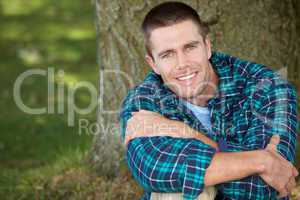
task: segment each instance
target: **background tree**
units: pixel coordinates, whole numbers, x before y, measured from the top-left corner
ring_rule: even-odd
[[[117,127],[117,114],[106,111],[119,111],[122,100],[132,85],[126,74],[131,78],[134,84],[140,82],[149,69],[144,60],[145,51],[143,45],[143,38],[139,28],[146,13],[155,5],[164,1],[152,0],[130,0],[126,1],[114,0],[96,0],[96,19],[98,39],[98,62],[100,70],[100,84],[99,88],[100,104],[98,115],[98,122],[101,128],[98,135],[94,138],[93,147],[90,154],[90,158],[95,167],[103,173],[111,176],[118,173],[120,164],[124,156]],[[221,51],[252,61],[264,64],[282,72],[288,71],[290,80],[296,84],[299,73],[299,50],[300,46],[299,31],[299,13],[300,3],[296,0],[245,0],[241,1],[237,0],[185,0],[184,2],[196,8],[203,20],[209,24],[211,29],[211,37],[214,50]],[[108,70],[118,70],[124,73],[104,73]]]

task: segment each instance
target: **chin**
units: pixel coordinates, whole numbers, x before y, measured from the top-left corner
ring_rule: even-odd
[[[195,98],[197,95],[197,93],[195,92],[177,92],[179,91],[175,92],[180,98],[187,99]]]

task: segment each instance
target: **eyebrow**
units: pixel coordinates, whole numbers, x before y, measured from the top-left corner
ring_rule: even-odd
[[[189,42],[183,46],[185,47],[195,45],[197,45],[201,42],[197,41],[193,41]]]
[[[197,41],[191,41],[185,44],[184,47],[185,48],[188,46],[194,45],[198,45],[200,42],[196,40]],[[158,54],[159,57],[163,56],[162,55],[166,53],[172,52],[175,50],[171,49],[168,49],[164,50]]]

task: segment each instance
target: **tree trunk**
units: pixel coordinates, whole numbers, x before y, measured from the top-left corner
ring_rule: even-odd
[[[150,8],[164,1],[152,0],[130,0],[126,1],[116,0],[96,0],[96,20],[98,39],[98,59],[100,71],[99,104],[98,122],[100,126],[99,133],[95,137],[89,158],[101,174],[112,176],[118,174],[121,162],[124,158],[124,148],[120,141],[117,118],[121,103],[129,88],[141,81],[150,68],[144,63],[144,55],[143,38],[139,28],[143,18]],[[295,73],[299,74],[299,40],[297,32],[299,28],[299,1],[295,0],[226,0],[222,1],[216,0],[186,0],[185,2],[197,9],[200,15],[211,26],[211,37],[214,50],[221,51],[252,61],[267,65],[277,70],[281,69],[284,73],[286,69],[291,73],[290,78],[296,78]]]

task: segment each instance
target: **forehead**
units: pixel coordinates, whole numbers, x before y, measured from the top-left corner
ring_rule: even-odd
[[[201,40],[202,38],[201,34],[200,33],[199,28],[194,22],[190,20],[185,20],[187,21],[180,22],[169,26],[157,28],[151,31],[150,39],[152,50],[157,51],[159,51],[166,48],[171,49],[179,47],[188,43],[192,41]]]

